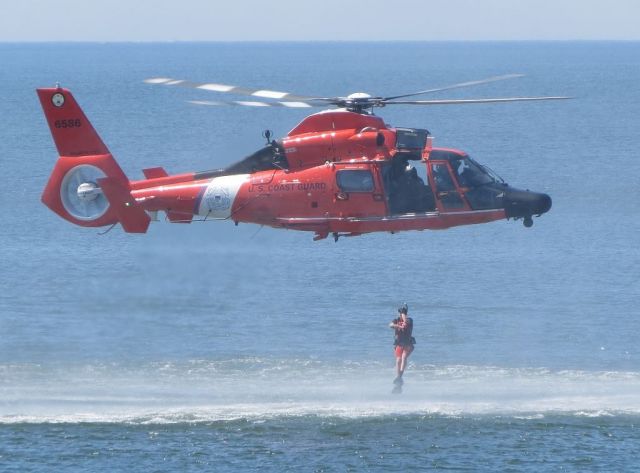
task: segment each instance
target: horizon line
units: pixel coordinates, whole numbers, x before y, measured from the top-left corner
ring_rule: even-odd
[[[222,44],[235,43],[355,43],[562,43],[581,42],[585,43],[608,42],[627,43],[640,42],[640,38],[628,39],[585,39],[577,38],[575,39],[366,39],[362,40],[358,39],[333,40],[317,39],[304,40],[300,39],[276,39],[218,40],[83,40],[0,40],[0,44],[124,44],[164,44],[187,43],[218,43]]]

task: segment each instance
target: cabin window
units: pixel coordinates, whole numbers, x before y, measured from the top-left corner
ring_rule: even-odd
[[[369,170],[342,170],[337,172],[337,183],[341,191],[346,192],[372,192],[374,189],[374,182],[372,174]]]

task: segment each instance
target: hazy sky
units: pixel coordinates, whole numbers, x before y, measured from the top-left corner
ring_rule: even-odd
[[[1,0],[0,41],[216,41],[305,40],[521,40],[586,39],[640,40],[640,0],[348,0],[327,0],[308,2],[301,0],[138,0]]]

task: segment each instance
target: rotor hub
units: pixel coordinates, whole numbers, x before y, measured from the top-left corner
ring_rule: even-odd
[[[79,185],[77,189],[77,195],[80,200],[87,202],[95,200],[98,196],[102,194],[101,188],[94,182],[86,182]]]
[[[355,92],[357,93],[353,93],[347,96],[347,99],[353,99],[351,100],[362,99],[368,99],[372,97],[372,96],[366,93],[362,92]]]

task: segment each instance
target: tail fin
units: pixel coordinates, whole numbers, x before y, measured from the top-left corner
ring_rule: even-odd
[[[61,88],[36,89],[57,149],[60,156],[81,156],[110,154],[109,151],[69,91]]]
[[[42,194],[42,202],[62,217],[80,226],[97,227],[121,222],[126,232],[146,232],[150,218],[131,196],[128,179],[107,148],[87,118],[69,90],[57,87],[36,89],[60,157]],[[101,182],[107,178],[107,186],[102,187]],[[131,210],[122,212],[123,207]]]

